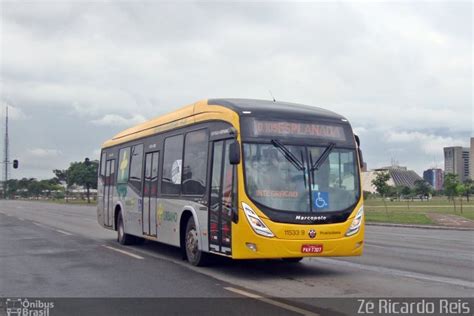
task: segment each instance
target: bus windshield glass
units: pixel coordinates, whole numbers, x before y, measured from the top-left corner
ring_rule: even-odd
[[[275,210],[294,212],[332,212],[345,210],[355,204],[359,197],[359,181],[355,150],[334,147],[321,160],[317,169],[312,167],[328,148],[323,146],[304,146],[284,145],[285,149],[291,152],[292,156],[299,161],[296,165],[276,144],[260,143],[244,143],[244,160],[247,191],[249,197],[259,204]]]

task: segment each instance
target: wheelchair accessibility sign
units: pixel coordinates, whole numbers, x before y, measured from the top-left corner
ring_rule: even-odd
[[[313,202],[314,208],[319,209],[317,210],[329,208],[329,193],[327,192],[314,191],[313,194]]]

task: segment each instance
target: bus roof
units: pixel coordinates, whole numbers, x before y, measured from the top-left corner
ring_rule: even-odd
[[[268,115],[269,113],[286,118],[309,118],[314,117],[330,119],[343,119],[345,118],[331,111],[316,107],[286,102],[265,100],[243,99],[230,98],[228,99],[214,99],[202,100],[169,113],[129,128],[117,134],[111,139],[105,142],[102,147],[104,148],[146,136],[157,132],[166,130],[200,121],[205,117],[212,117],[216,116],[224,118],[225,115],[230,119],[235,116],[245,114],[249,112],[253,115]],[[200,120],[197,116],[201,116]]]
[[[285,115],[285,117],[290,118],[294,117],[299,118],[309,116],[321,118],[336,119],[345,119],[344,117],[334,112],[318,107],[287,102],[267,100],[246,99],[230,98],[225,98],[221,99],[209,99],[208,104],[223,106],[235,111],[240,115],[243,112],[249,112],[256,115],[261,114],[268,115],[268,113]]]

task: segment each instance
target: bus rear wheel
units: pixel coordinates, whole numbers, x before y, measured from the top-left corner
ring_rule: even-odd
[[[125,233],[123,220],[121,212],[118,214],[117,225],[117,240],[120,244],[125,245],[132,245],[135,241],[135,240],[134,236]]]
[[[200,250],[199,249],[198,237],[199,237],[193,217],[191,215],[187,222],[185,236],[184,240],[184,244],[187,259],[192,265],[197,266],[203,266],[208,264],[208,255]]]

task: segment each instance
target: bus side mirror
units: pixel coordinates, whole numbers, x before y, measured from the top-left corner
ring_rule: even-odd
[[[362,152],[360,148],[360,139],[358,135],[354,135],[356,143],[357,143],[357,148],[359,159],[360,164],[360,168],[363,168],[364,166],[363,156]]]
[[[18,160],[13,160],[13,168],[16,169],[18,168],[19,164]]]
[[[354,135],[355,139],[356,142],[358,147],[360,147],[360,139],[358,135]]]
[[[360,148],[358,148],[358,153],[359,157],[360,167],[361,169],[364,168],[364,163],[363,156],[362,152]]]
[[[230,144],[229,149],[229,160],[230,164],[235,165],[239,164],[240,162],[240,158],[241,154],[240,149],[240,145],[238,141],[236,139],[234,142]]]

